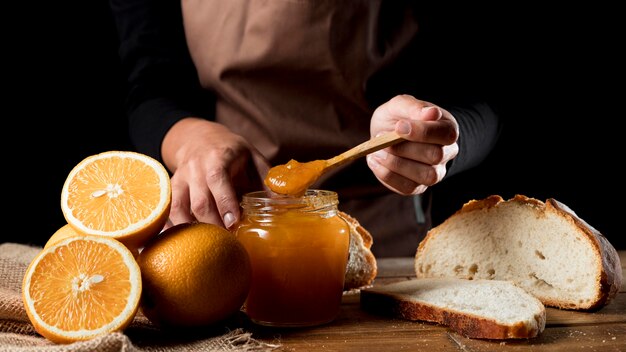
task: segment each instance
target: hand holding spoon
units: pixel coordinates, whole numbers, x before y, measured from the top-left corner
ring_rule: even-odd
[[[316,160],[304,163],[300,163],[292,159],[286,164],[276,166],[270,169],[264,181],[264,182],[273,192],[285,195],[300,196],[316,181],[325,173],[330,170],[347,162],[387,147],[402,141],[404,139],[395,132],[390,132],[378,136],[358,145],[343,153],[327,160]]]

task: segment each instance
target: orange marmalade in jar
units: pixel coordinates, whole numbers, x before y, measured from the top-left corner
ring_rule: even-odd
[[[251,286],[244,307],[246,313],[253,322],[261,325],[287,327],[310,326],[327,323],[335,319],[340,310],[346,268],[349,252],[349,226],[337,213],[338,198],[335,192],[319,190],[307,190],[303,196],[295,197],[272,195],[263,191],[249,193],[243,196],[242,204],[243,214],[242,220],[236,232],[237,237],[247,250],[251,260],[252,272]]]

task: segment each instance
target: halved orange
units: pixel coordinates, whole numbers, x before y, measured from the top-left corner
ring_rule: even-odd
[[[63,239],[70,237],[77,236],[84,236],[86,235],[75,231],[69,224],[65,224],[56,231],[48,240],[44,246],[46,248],[52,245],[57,243]],[[132,251],[134,257],[137,258],[139,253],[138,248],[126,246]]]
[[[69,224],[65,224],[56,231],[53,234],[48,240],[44,246],[44,248],[46,248],[58,242],[63,239],[74,236],[82,235],[82,234],[75,231]]]
[[[109,151],[87,157],[73,168],[66,179],[61,194],[61,209],[68,224],[79,233],[112,237],[119,240],[131,248],[139,248],[149,239],[160,232],[166,223],[171,205],[171,187],[169,174],[160,162],[144,154],[126,151]]]
[[[119,241],[107,237],[86,235],[69,237],[45,248],[33,259],[26,272],[22,284],[22,297],[27,314],[36,331],[53,342],[66,343],[89,339],[116,331],[121,331],[127,327],[137,313],[142,289],[142,285],[140,269],[129,249]]]

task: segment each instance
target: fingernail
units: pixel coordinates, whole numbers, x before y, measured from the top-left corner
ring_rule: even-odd
[[[401,134],[406,135],[410,134],[411,130],[411,124],[406,121],[399,121],[397,125],[397,133]]]
[[[432,111],[433,109],[436,116],[435,120],[437,120],[442,117],[442,112],[438,107],[434,106],[428,106],[430,107],[425,107],[422,111],[423,114],[427,114],[430,113],[431,109]]]
[[[387,158],[388,154],[387,152],[383,150],[380,150],[373,153],[373,156],[381,160],[385,160]]]
[[[223,220],[224,224],[227,229],[229,229],[235,222],[235,218],[233,214],[230,212],[228,212],[224,215]]]
[[[370,167],[371,168],[376,169],[380,167],[380,165],[373,156],[372,154],[371,154],[366,157],[367,162]]]

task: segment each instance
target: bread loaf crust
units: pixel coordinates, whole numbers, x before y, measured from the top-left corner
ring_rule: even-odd
[[[566,221],[570,226],[570,230],[585,237],[590,244],[589,249],[594,255],[599,274],[595,277],[596,283],[595,297],[590,302],[582,303],[564,299],[557,296],[543,295],[538,297],[545,305],[559,308],[594,311],[608,304],[617,295],[623,279],[620,260],[617,252],[607,239],[598,231],[579,217],[566,205],[552,198],[547,199],[545,203],[539,200],[518,194],[506,201],[498,195],[493,195],[481,200],[471,200],[441,224],[430,231],[418,247],[415,258],[415,270],[418,277],[446,276],[450,273],[434,273],[426,274],[420,271],[420,264],[421,258],[426,252],[433,241],[453,222],[462,215],[488,212],[506,203],[516,203],[522,207],[532,207],[533,214],[539,222],[550,216],[556,216]],[[494,261],[502,260],[495,255],[489,260]],[[550,234],[546,234],[546,241],[551,241]]]
[[[589,306],[587,310],[596,310],[608,304],[618,294],[623,279],[620,259],[616,250],[610,243],[606,237],[578,216],[566,205],[550,197],[546,202],[548,208],[558,213],[562,216],[571,219],[573,225],[583,231],[595,246],[595,253],[602,268],[600,275],[597,279],[599,286],[595,303]],[[558,306],[558,302],[551,302]]]
[[[338,215],[347,222],[350,228],[350,239],[349,256],[344,283],[344,291],[354,290],[369,286],[372,284],[377,274],[377,264],[376,259],[371,250],[373,243],[373,239],[370,233],[364,228],[360,224],[355,218],[344,212],[340,211]]]

